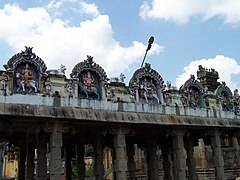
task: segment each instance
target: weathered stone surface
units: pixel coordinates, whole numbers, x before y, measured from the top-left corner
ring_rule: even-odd
[[[194,116],[179,116],[169,115],[157,113],[152,113],[122,112],[106,110],[88,109],[84,109],[73,107],[56,107],[37,105],[13,104],[0,104],[0,116],[3,116],[10,115],[8,116],[26,117],[42,118],[42,117],[51,119],[54,118],[58,118],[59,120],[63,119],[70,119],[78,121],[96,121],[100,122],[137,123],[149,124],[162,125],[171,125],[190,126],[194,127],[195,126],[199,127],[200,126],[205,127],[203,126],[214,127],[233,127],[235,128],[240,127],[240,121],[237,119],[210,118]]]

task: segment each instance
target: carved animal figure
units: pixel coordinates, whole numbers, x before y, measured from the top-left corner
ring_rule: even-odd
[[[35,94],[38,90],[38,83],[34,80],[29,80],[25,81],[21,79],[21,75],[20,73],[16,73],[17,84],[18,86],[17,92],[21,91],[20,90],[21,88],[24,93],[26,90],[25,88],[28,87],[30,89],[28,93],[31,93],[34,88],[34,90]]]
[[[101,98],[100,97],[97,91],[97,88],[93,86],[92,85],[91,90],[88,89],[86,85],[85,85],[81,82],[79,82],[79,85],[80,91],[86,95],[86,98],[89,98],[89,94],[90,96],[92,94],[97,96],[97,99]]]

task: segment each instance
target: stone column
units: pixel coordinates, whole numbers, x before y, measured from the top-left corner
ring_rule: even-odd
[[[26,175],[25,179],[27,180],[31,180],[34,179],[34,164],[35,148],[34,138],[35,139],[33,136],[28,135],[27,138],[26,156]]]
[[[173,147],[175,156],[174,160],[176,164],[176,179],[181,180],[185,180],[187,179],[186,174],[187,169],[186,162],[186,157],[185,153],[183,137],[185,133],[183,130],[174,130],[173,133],[173,138],[172,136],[173,143]]]
[[[2,165],[3,165],[2,162],[4,161],[2,161],[4,157],[3,156],[3,152],[1,148],[0,150],[0,173],[1,171],[0,176],[0,180],[2,180],[2,175],[3,169],[4,169]]]
[[[99,134],[96,136],[96,140],[94,144],[94,152],[95,158],[94,167],[94,171],[96,180],[103,180],[104,171],[103,160],[103,146],[102,142],[103,144],[102,136],[103,135]]]
[[[148,168],[148,179],[150,180],[155,179],[153,180],[158,180],[159,178],[159,164],[156,152],[157,148],[156,142],[154,140],[150,140],[147,145],[147,152]]]
[[[85,154],[84,143],[82,142],[78,142],[76,146],[76,154],[77,164],[78,180],[84,180],[85,174],[85,169],[84,154]]]
[[[59,123],[57,122],[56,121],[53,125],[51,134],[50,135],[50,148],[51,152],[50,161],[50,168],[49,166],[50,174],[50,179],[53,180],[59,180],[61,179],[62,169],[61,151],[62,143],[62,133],[61,129],[62,129]]]
[[[126,180],[127,178],[126,171],[127,173],[127,164],[126,151],[126,147],[125,134],[127,133],[125,129],[120,127],[115,129],[114,130],[114,146],[115,152],[114,169],[116,177],[116,180]]]
[[[72,169],[71,166],[71,157],[72,159],[71,152],[71,145],[69,144],[68,143],[65,147],[65,180],[71,180]]]
[[[148,169],[147,155],[147,147],[145,146],[144,148],[144,146],[140,149],[142,149],[141,153],[142,153],[141,155],[142,159],[142,163],[143,167],[142,172],[143,170],[143,174],[146,174],[146,180],[149,180],[147,175],[148,171],[149,167]]]
[[[135,151],[134,146],[134,142],[133,144],[132,140],[129,140],[128,144],[127,142],[127,148],[128,164],[128,170],[129,178],[127,179],[131,180],[135,180],[135,169],[134,154],[135,153],[134,149]]]
[[[237,162],[240,162],[240,157],[238,156],[240,156],[239,152],[239,148],[238,139],[237,137],[232,137],[232,146],[235,150],[236,154]]]
[[[47,177],[47,157],[46,159],[47,151],[47,136],[45,132],[41,131],[40,131],[37,136],[37,173],[36,175],[38,180],[46,179]]]
[[[203,139],[199,139],[198,141],[199,151],[199,155],[201,159],[200,158],[201,162],[201,168],[207,168],[208,165],[206,157],[206,153],[204,141]]]
[[[166,142],[164,142],[161,146],[162,154],[163,158],[163,162],[164,178],[166,180],[171,180],[173,179],[171,163],[171,153],[170,148],[171,150],[170,144]]]
[[[20,151],[19,160],[18,158],[19,162],[18,178],[20,180],[21,178],[21,180],[25,179],[25,170],[26,154],[26,140],[25,138],[18,141],[20,142],[16,143],[18,144],[18,147],[20,147]]]
[[[218,130],[216,129],[211,132],[211,145],[213,152],[213,159],[215,167],[215,176],[217,180],[225,180],[224,167],[224,160],[222,154],[221,145],[220,134]]]
[[[189,175],[188,179],[191,180],[197,180],[196,168],[196,164],[195,161],[194,156],[193,141],[191,136],[189,136],[186,138],[185,145],[187,156],[187,163]]]
[[[232,144],[233,148],[235,148],[238,152],[239,150],[239,146],[237,137],[232,137]]]

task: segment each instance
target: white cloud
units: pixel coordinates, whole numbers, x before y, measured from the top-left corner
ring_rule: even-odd
[[[79,3],[81,4],[80,5],[81,9],[80,10],[82,13],[89,14],[96,16],[99,15],[98,7],[93,3],[94,4],[89,4],[83,1]]]
[[[216,57],[208,59],[204,59],[192,61],[189,65],[184,68],[184,70],[183,74],[179,75],[177,79],[176,80],[176,84],[178,88],[185,83],[187,79],[189,79],[191,74],[195,75],[195,77],[197,77],[196,74],[199,65],[201,65],[206,68],[210,69],[211,68],[215,69],[219,74],[220,79],[218,81],[220,82],[225,81],[227,86],[233,91],[234,89],[238,89],[240,88],[240,84],[237,84],[237,82],[235,82],[232,76],[235,75],[240,75],[240,64],[238,64],[236,60],[232,58],[226,57],[222,55],[217,55]]]
[[[182,24],[187,23],[190,18],[194,16],[200,16],[203,20],[207,20],[216,16],[224,20],[224,23],[232,24],[237,25],[235,24],[240,24],[240,1],[236,0],[198,0],[200,1],[192,0],[152,0],[151,4],[145,1],[142,5],[140,9],[139,15],[144,19],[152,18],[157,19],[162,19],[168,21],[173,21],[177,23]]]
[[[47,10],[52,13],[51,11],[53,11],[54,15],[58,16],[64,14],[63,11],[69,11],[69,10],[80,15],[87,14],[87,15],[91,15],[95,17],[100,14],[100,10],[99,12],[98,8],[95,3],[86,3],[85,1],[81,0],[51,0],[46,6]],[[76,17],[76,14],[75,15]]]
[[[67,67],[67,74],[69,74],[74,66],[79,62],[86,58],[87,55],[91,55],[94,57],[94,61],[102,66],[110,77],[121,73],[128,69],[129,65],[141,61],[142,55],[146,48],[146,47],[143,43],[135,41],[128,47],[121,47],[119,42],[114,39],[111,25],[108,16],[99,14],[93,19],[80,22],[79,26],[69,26],[67,22],[60,19],[52,18],[45,8],[37,7],[39,8],[31,8],[24,10],[18,6],[9,4],[0,9],[0,39],[5,41],[14,49],[18,52],[24,50],[24,46],[30,46],[34,47],[33,52],[43,59],[47,65],[49,69],[58,68],[61,64],[65,64]],[[158,53],[161,48],[158,44],[154,44],[151,50],[151,53]]]
[[[53,0],[49,2],[47,6],[48,9],[58,9],[63,6],[63,3],[60,1]]]

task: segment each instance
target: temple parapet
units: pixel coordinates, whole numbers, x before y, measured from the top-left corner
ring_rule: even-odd
[[[197,117],[209,118],[232,119],[240,119],[240,116],[235,114],[231,111],[225,111],[221,109],[209,108],[211,109],[199,108],[195,109],[188,107],[157,105],[146,104],[121,102],[115,102],[103,100],[92,100],[75,98],[61,97],[59,107],[57,107],[56,112],[58,112],[55,116],[61,116],[65,114],[73,114],[78,115],[74,113],[78,109],[82,109],[97,110],[102,111],[106,110],[110,112],[120,112],[137,113],[141,113],[165,115],[181,117],[182,116],[194,117],[198,121]],[[55,97],[51,97],[35,96],[33,102],[32,95],[17,94],[12,96],[0,96],[0,114],[6,114],[14,112],[7,112],[10,110],[15,111],[15,108],[17,108],[17,112],[23,112],[32,113],[39,116],[44,115],[39,112],[45,111],[42,109],[46,109],[47,114],[51,108],[56,108],[56,104]],[[39,109],[39,111],[33,111],[33,107],[35,109]],[[161,123],[156,120],[155,124],[156,123]],[[92,115],[95,117],[94,112]]]
[[[127,87],[124,74],[120,73],[119,77],[112,78],[108,78],[104,69],[94,61],[92,56],[89,56],[84,60],[76,64],[72,71],[70,78],[65,74],[66,68],[63,64],[57,69],[48,69],[43,60],[32,52],[33,47],[25,47],[25,50],[12,56],[4,66],[5,70],[0,70],[0,96],[14,97],[14,102],[18,103],[19,94],[33,96],[42,96],[46,97],[45,102],[48,97],[50,102],[52,97],[60,97],[69,104],[76,107],[79,100],[86,99],[95,102],[95,100],[102,102],[109,101],[113,104],[120,102],[130,104],[132,103],[136,105],[141,104],[152,105],[151,107],[163,106],[184,109],[212,109],[236,113],[234,114],[239,116],[239,96],[237,88],[233,94],[225,82],[218,82],[219,76],[218,72],[212,68],[208,69],[200,66],[197,72],[197,80],[193,74],[186,81],[179,89],[171,85],[169,81],[165,84],[163,79],[160,74],[147,63],[142,67],[136,70],[131,78]],[[20,99],[19,103],[23,103]]]

